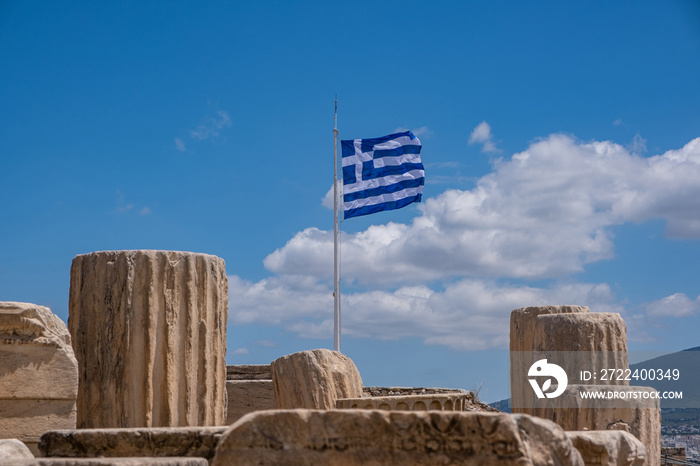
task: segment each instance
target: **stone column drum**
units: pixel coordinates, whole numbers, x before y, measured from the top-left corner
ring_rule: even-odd
[[[271,367],[275,402],[277,409],[335,409],[337,400],[345,398],[359,398],[363,396],[362,380],[359,371],[351,359],[342,353],[325,349],[318,349],[299,352],[284,356],[272,362]]]
[[[530,366],[534,361],[532,353],[534,348],[535,325],[537,317],[541,315],[562,314],[591,313],[587,306],[569,305],[548,305],[546,306],[535,306],[516,309],[511,312],[510,327],[510,372],[511,394],[511,413],[519,413],[532,414],[532,404],[529,400],[532,395],[532,390],[527,380],[527,373]]]
[[[71,270],[68,322],[79,367],[79,384],[77,404],[77,428],[167,427],[221,425],[226,419],[226,331],[228,307],[228,286],[224,261],[216,256],[186,252],[144,250],[95,252],[74,257]]]

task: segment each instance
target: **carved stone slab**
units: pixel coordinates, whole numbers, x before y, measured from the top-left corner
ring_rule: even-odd
[[[30,303],[0,302],[0,438],[17,438],[26,444],[36,454],[39,437],[45,430],[72,428],[76,427],[76,400],[78,388],[78,364],[71,346],[71,338],[65,323],[47,308]]]
[[[336,405],[337,409],[371,409],[392,410],[415,411],[437,410],[438,411],[464,411],[469,398],[469,393],[455,393],[453,394],[400,395],[398,396],[385,396],[341,399],[337,400]]]
[[[134,457],[130,458],[37,458],[33,460],[22,460],[10,463],[6,463],[0,462],[0,466],[208,466],[208,461],[203,458],[185,458],[173,457],[169,458],[165,457],[156,458],[142,457],[141,458]]]
[[[213,462],[213,466],[262,464],[279,465],[400,465],[404,466],[459,465],[473,465],[526,466],[533,465],[584,466],[582,458],[562,429],[552,422],[524,415],[511,415],[503,413],[451,412],[414,412],[363,410],[281,410],[257,412],[247,415],[231,427],[219,444]]]
[[[212,458],[218,442],[228,427],[213,427],[151,428],[88,429],[52,431],[42,434],[39,446],[42,456],[58,458],[62,457],[85,458],[108,457],[191,457]]]

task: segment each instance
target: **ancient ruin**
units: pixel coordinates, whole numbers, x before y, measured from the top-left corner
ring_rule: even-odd
[[[581,454],[586,465],[615,466],[642,466],[646,458],[646,452],[644,444],[627,431],[570,431],[566,434],[571,440],[574,446]]]
[[[263,464],[288,465],[445,465],[550,465],[584,466],[582,458],[562,429],[548,421],[528,416],[493,413],[412,412],[368,410],[283,410],[279,411],[264,411],[248,415],[232,426],[220,443],[213,461],[213,466]]]
[[[71,269],[68,323],[80,369],[77,420],[78,428],[155,427],[221,425],[225,421],[226,391],[226,331],[228,308],[228,289],[224,261],[215,256],[185,252],[136,250],[95,252],[74,257]]]
[[[511,391],[511,412],[515,413],[532,414],[528,407],[532,405],[533,395],[527,382],[527,370],[534,361],[531,356],[534,346],[535,323],[538,316],[553,314],[586,313],[590,312],[588,307],[582,306],[561,305],[559,306],[542,306],[521,308],[512,310],[510,320],[510,369]]]
[[[351,359],[341,353],[324,349],[318,349],[294,353],[277,359],[271,365],[276,407],[280,409],[332,409],[336,407],[336,400],[343,398],[358,398],[362,396],[362,382],[359,371]]]
[[[37,453],[37,444],[42,433],[48,430],[76,428],[76,400],[78,389],[78,365],[72,349],[70,335],[65,324],[46,307],[28,303],[0,302],[0,438],[15,438],[24,442],[32,452]]]
[[[256,411],[276,408],[271,369],[270,365],[237,365],[235,366],[227,366],[227,377],[226,384],[228,403],[226,425],[230,425],[246,414]]]
[[[618,314],[594,313],[582,306],[548,306],[517,309],[511,313],[511,383],[514,414],[501,413],[479,402],[471,392],[455,388],[364,387],[357,366],[344,354],[324,349],[297,352],[279,358],[268,365],[226,366],[227,282],[224,261],[212,255],[170,251],[107,251],[76,256],[72,263],[68,327],[46,308],[24,303],[0,303],[0,438],[0,465],[36,466],[123,465],[163,465],[182,466],[270,464],[281,465],[404,465],[635,466],[659,464],[659,400],[630,400],[612,407],[578,399],[578,393],[610,388],[631,393],[650,389],[621,383],[601,386],[598,382],[569,383],[557,398],[538,400],[527,381],[529,368],[545,357],[564,365],[577,363],[582,356],[592,366],[628,368],[626,326]]]
[[[647,392],[656,391],[649,387],[630,387],[628,381],[615,379],[602,381],[592,379],[584,384],[570,381],[559,397],[538,399],[527,382],[528,370],[533,363],[545,357],[548,362],[571,368],[584,368],[594,371],[602,369],[628,369],[626,326],[618,313],[590,313],[587,308],[546,306],[541,308],[524,308],[511,311],[511,389],[513,412],[525,413],[554,421],[566,431],[591,431],[622,430],[633,434],[645,446],[645,465],[657,464],[660,453],[660,407],[658,399],[633,398],[633,392]],[[580,398],[580,392],[595,392],[614,388],[619,393],[626,392],[626,398],[611,403],[606,400]]]

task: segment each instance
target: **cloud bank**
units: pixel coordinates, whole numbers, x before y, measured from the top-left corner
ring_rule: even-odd
[[[700,239],[700,182],[700,137],[691,141],[682,148],[647,158],[637,155],[641,142],[629,148],[607,141],[581,142],[568,135],[556,134],[532,143],[525,151],[495,161],[493,171],[480,179],[472,190],[448,190],[419,206],[420,214],[409,224],[390,223],[372,226],[361,232],[342,235],[343,288],[354,290],[344,295],[344,334],[374,338],[420,337],[428,344],[440,344],[464,350],[506,346],[509,311],[517,307],[544,304],[585,304],[599,311],[625,312],[607,284],[571,283],[571,276],[584,270],[587,264],[615,257],[611,226],[663,219],[668,237]],[[235,276],[231,277],[231,315],[234,322],[280,324],[304,337],[318,337],[333,334],[328,309],[332,309],[332,232],[309,227],[293,236],[287,243],[264,259],[264,266],[276,276],[253,284]],[[648,305],[647,315],[694,315],[700,306],[697,300],[675,295]],[[544,279],[554,283],[545,288],[513,283],[530,283]]]

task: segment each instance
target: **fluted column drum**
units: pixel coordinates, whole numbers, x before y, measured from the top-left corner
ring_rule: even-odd
[[[77,428],[157,427],[223,425],[226,417],[226,331],[228,308],[228,287],[224,260],[215,256],[188,252],[144,250],[95,252],[74,257],[71,269],[68,324],[79,368],[79,384],[77,402]]]

